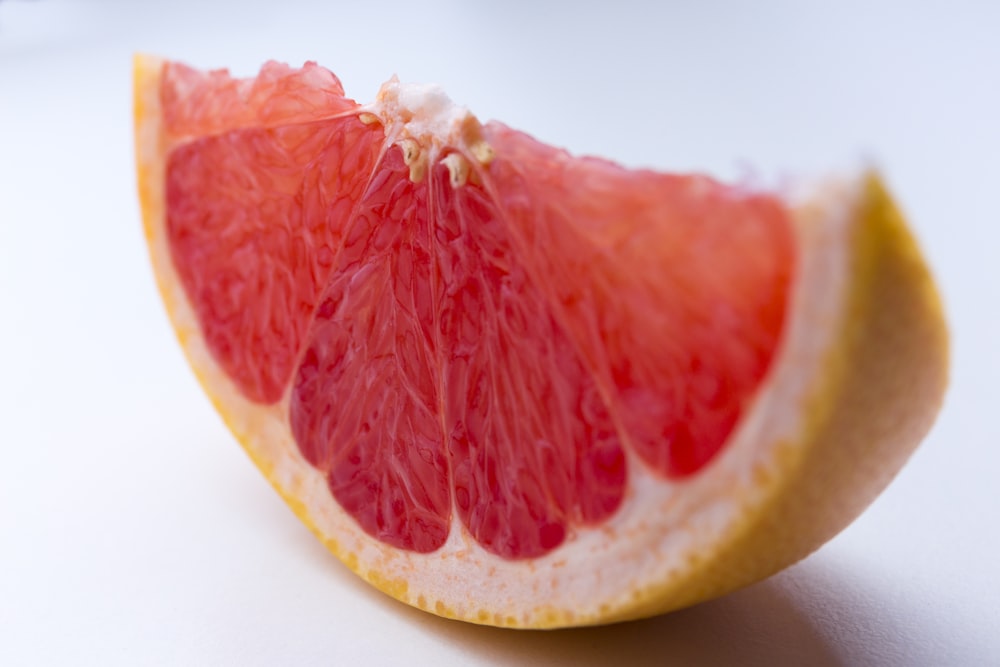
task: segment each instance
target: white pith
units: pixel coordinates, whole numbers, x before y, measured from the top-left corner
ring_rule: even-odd
[[[471,115],[469,110],[454,103],[439,85],[402,83],[394,78],[382,85],[374,103],[363,108],[362,112],[367,111],[380,119],[388,131],[395,130],[399,136],[411,137],[423,144],[433,144],[439,147],[448,141],[456,138],[460,127]]]
[[[379,122],[385,131],[385,144],[398,144],[401,148],[412,181],[418,182],[423,179],[430,165],[440,160],[448,169],[453,187],[464,185],[469,174],[469,160],[474,159],[485,166],[493,157],[492,149],[482,137],[480,124],[467,108],[454,103],[439,85],[401,83],[394,77],[382,85],[374,102],[359,109],[359,114],[364,123]],[[458,148],[458,152],[441,155],[446,146]]]
[[[599,527],[574,530],[563,545],[542,558],[509,561],[483,550],[454,516],[447,544],[431,554],[418,554],[391,547],[366,534],[334,501],[323,475],[301,457],[288,421],[288,397],[273,406],[262,406],[246,400],[208,352],[193,311],[171,261],[163,219],[149,223],[150,246],[161,289],[188,358],[234,432],[285,495],[302,503],[309,521],[363,577],[407,583],[392,585],[393,592],[413,604],[472,620],[528,625],[551,613],[587,618],[628,604],[634,592],[675,579],[680,581],[700,562],[710,558],[741,525],[741,518],[765,501],[774,490],[768,473],[782,448],[794,448],[800,443],[812,379],[820,375],[844,310],[850,210],[827,202],[850,202],[854,198],[835,195],[795,206],[799,264],[783,340],[771,371],[729,443],[704,470],[684,481],[668,481],[652,473],[636,456],[628,453],[629,489],[618,513]],[[437,90],[389,83],[377,102],[359,110],[377,117],[392,144],[410,138],[424,148],[454,143],[469,114]],[[159,104],[155,91],[147,91],[145,122],[137,131],[139,161],[153,190],[146,193],[150,210],[165,212]],[[483,147],[469,146],[473,155]]]

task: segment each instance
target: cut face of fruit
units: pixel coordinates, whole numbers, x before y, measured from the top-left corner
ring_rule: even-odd
[[[794,259],[789,215],[774,198],[726,189],[709,180],[630,172],[597,160],[578,161],[499,125],[483,127],[482,137],[495,157],[486,168],[454,137],[455,147],[384,142],[390,112],[379,110],[381,121],[364,126],[355,114],[273,127],[236,129],[181,143],[167,159],[167,231],[172,257],[204,331],[207,348],[250,401],[275,404],[290,390],[290,425],[302,456],[327,477],[333,497],[370,535],[397,547],[430,553],[445,544],[453,510],[467,531],[486,549],[507,558],[536,557],[558,546],[576,526],[601,524],[619,507],[627,483],[626,448],[666,478],[695,474],[722,447],[762,379],[778,343]],[[456,187],[445,161],[435,161],[434,149],[449,155],[477,178]],[[423,178],[411,178],[406,151],[431,151]],[[190,72],[168,66],[164,85],[179,88]],[[601,188],[579,190],[578,183],[597,183]]]
[[[144,218],[157,277],[175,326],[198,377],[242,444],[303,520],[353,569],[389,594],[436,613],[497,625],[542,626],[603,622],[677,608],[761,578],[803,556],[843,527],[887,483],[930,424],[943,387],[945,337],[933,285],[901,222],[874,176],[807,204],[694,176],[628,170],[603,160],[573,157],[495,122],[484,125],[434,87],[386,83],[372,105],[348,100],[336,76],[311,63],[298,70],[270,62],[251,80],[141,57],[136,60],[137,153]],[[838,411],[856,382],[873,382],[832,366],[837,358],[857,359],[888,343],[866,339],[886,316],[886,304],[870,301],[887,280],[905,311],[892,326],[889,365],[920,389],[916,403],[886,392],[844,420]],[[873,447],[869,413],[888,409],[906,414]],[[843,457],[853,446],[875,458],[869,472],[853,470]],[[805,511],[793,499],[802,484],[822,495]],[[920,349],[920,364],[903,369],[897,360]]]

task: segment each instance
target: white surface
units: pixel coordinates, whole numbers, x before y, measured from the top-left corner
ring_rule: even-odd
[[[647,664],[1000,665],[1000,528],[998,392],[1000,373],[1000,223],[996,201],[1000,180],[1000,10],[996,3],[782,3],[674,2],[650,15],[642,3],[494,3],[503,9],[474,8],[470,3],[314,3],[133,3],[0,0],[0,605],[0,665],[292,665]],[[349,94],[367,102],[394,71],[405,81],[441,83],[456,102],[560,145],[641,165],[780,181],[786,175],[873,162],[881,166],[906,209],[942,284],[954,334],[953,385],[938,425],[897,480],[863,517],[814,556],[780,576],[718,601],[657,619],[597,629],[540,633],[503,631],[444,621],[393,602],[358,581],[312,538],[267,486],[222,426],[190,374],[169,329],[148,267],[134,192],[131,148],[130,55],[135,49],[250,74],[264,59],[316,60],[338,72]]]

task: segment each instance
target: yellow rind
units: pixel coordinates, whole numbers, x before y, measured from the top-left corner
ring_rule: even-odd
[[[704,554],[698,567],[684,581],[640,591],[633,605],[587,622],[604,623],[639,618],[685,607],[718,596],[767,577],[800,560],[842,530],[868,506],[896,474],[930,428],[941,405],[948,374],[948,336],[941,302],[930,272],[904,220],[877,174],[867,175],[853,221],[848,311],[835,347],[828,352],[825,367],[808,402],[808,422],[802,442],[783,448],[777,466],[767,474],[775,483],[771,495],[714,554]]]
[[[138,192],[145,236],[150,246],[157,286],[175,333],[196,378],[225,424],[254,464],[292,511],[330,552],[354,573],[379,590],[405,603],[414,604],[407,595],[407,581],[396,578],[387,577],[377,570],[364,568],[355,554],[343,548],[337,540],[319,530],[312,518],[308,507],[275,479],[273,463],[260,455],[259,451],[250,446],[251,435],[241,428],[239,420],[229,413],[209,382],[204,369],[190,356],[185,333],[177,326],[176,307],[170,290],[152,252],[152,244],[157,235],[156,225],[162,223],[163,205],[160,185],[154,181],[162,175],[162,164],[151,164],[143,153],[144,139],[139,133],[144,129],[157,128],[157,152],[162,158],[163,144],[160,128],[158,93],[163,61],[158,58],[137,53],[133,58],[133,109]],[[427,611],[449,618],[459,618],[452,610],[438,601],[427,606]]]
[[[422,595],[411,601],[407,581],[365,566],[356,555],[317,528],[306,505],[275,480],[273,465],[250,446],[250,437],[218,399],[196,360],[188,357],[196,377],[248,455],[296,515],[339,560],[371,585],[399,600],[446,618],[506,627],[550,628],[602,624],[644,617],[688,606],[763,579],[808,555],[852,521],[893,478],[933,423],[947,385],[948,337],[939,295],[918,247],[878,175],[869,174],[853,215],[847,307],[840,334],[826,354],[825,372],[817,374],[806,408],[808,419],[800,441],[781,446],[778,461],[760,484],[769,491],[766,500],[749,511],[723,541],[691,563],[686,576],[628,592],[625,602],[600,605],[598,614],[586,616],[567,609],[537,608],[528,623],[501,610],[477,609],[466,615]],[[159,125],[157,96],[162,60],[137,54],[133,64],[138,187],[146,237],[152,246],[163,214],[162,185],[153,182],[162,175],[162,163],[151,168],[140,132]],[[188,350],[165,280],[154,259],[158,287],[183,349]],[[162,136],[157,147],[162,160]]]

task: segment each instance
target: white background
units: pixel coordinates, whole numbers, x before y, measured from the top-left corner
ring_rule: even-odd
[[[471,2],[278,3],[0,1],[0,665],[475,665],[710,665],[1000,665],[1000,427],[1000,270],[1000,4],[985,2],[662,2],[559,3],[519,0],[475,8]],[[361,583],[321,547],[268,487],[230,437],[195,383],[169,328],[148,266],[134,189],[130,97],[130,55],[136,49],[249,75],[266,59],[316,60],[339,73],[349,94],[366,102],[392,73],[414,82],[437,82],[484,119],[496,117],[554,144],[639,165],[779,183],[788,176],[879,165],[899,196],[940,280],[954,335],[953,383],[938,425],[893,485],[856,523],[808,560],[773,579],[717,601],[665,617],[604,628],[546,633],[505,631],[446,621],[402,606]]]

